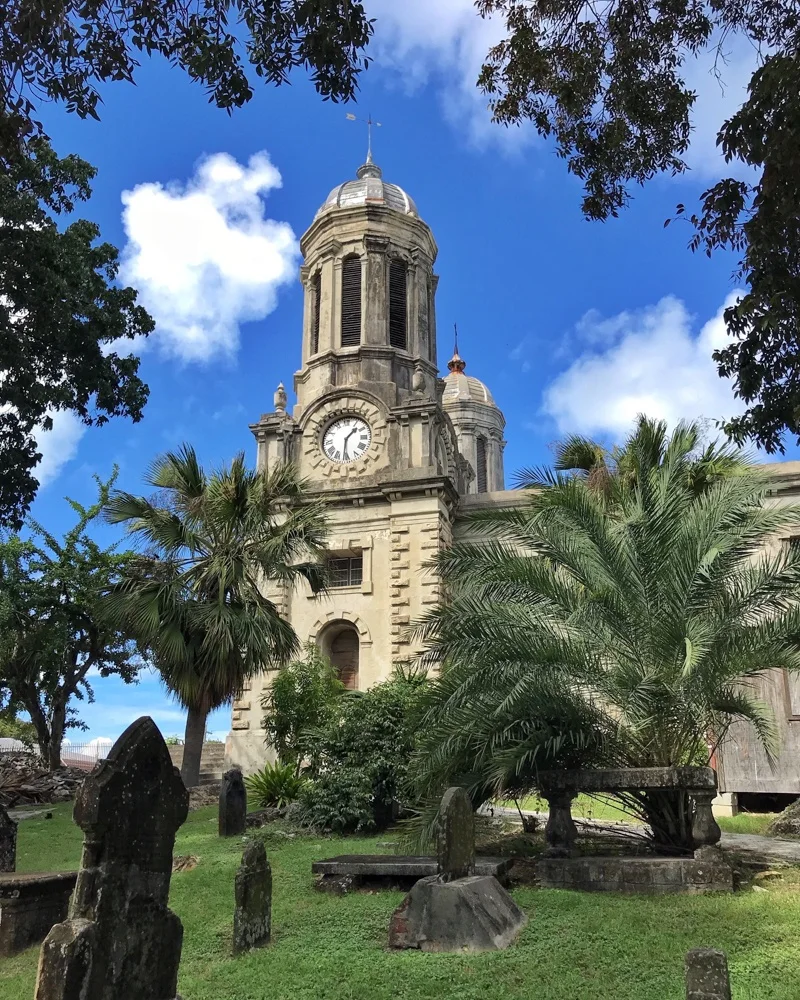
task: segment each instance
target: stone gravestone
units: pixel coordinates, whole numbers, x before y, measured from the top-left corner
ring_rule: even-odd
[[[415,884],[392,916],[389,931],[389,947],[397,949],[417,948],[424,951],[447,952],[474,952],[507,948],[515,939],[529,919],[493,875],[473,875],[475,860],[475,839],[474,816],[469,798],[462,788],[454,787],[447,790],[441,802],[437,833],[438,875],[421,878]]]
[[[67,920],[53,927],[42,945],[34,1000],[171,1000],[175,999],[183,930],[180,920],[167,907],[176,831],[186,819],[189,797],[157,726],[145,716],[127,728],[107,756],[84,781],[74,807],[74,820],[84,832],[82,861]]]
[[[9,816],[2,804],[0,804],[0,872],[15,872],[16,854],[17,824]]]
[[[269,943],[271,931],[272,873],[263,842],[258,840],[248,844],[243,854],[242,862],[235,876],[235,900],[233,946],[235,953]]]
[[[731,990],[726,956],[724,952],[714,949],[698,948],[688,951],[685,961],[686,981],[686,1000],[731,1000]]]
[[[465,790],[460,787],[451,787],[445,793],[441,802],[437,834],[437,850],[438,872],[443,881],[451,881],[474,873],[475,857],[475,829],[474,814],[471,802]]]
[[[247,808],[246,791],[241,770],[236,767],[225,772],[222,779],[219,797],[219,817],[218,824],[219,836],[240,836],[244,834],[246,826]]]

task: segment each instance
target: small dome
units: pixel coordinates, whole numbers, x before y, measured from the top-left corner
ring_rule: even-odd
[[[468,401],[477,402],[492,406],[497,406],[487,386],[476,377],[466,375],[462,372],[452,372],[444,378],[445,386],[442,402],[446,407],[448,403]]]
[[[380,205],[413,216],[419,216],[416,205],[409,195],[399,186],[383,181],[381,169],[368,158],[367,162],[357,170],[357,179],[345,182],[333,189],[317,213],[317,217],[330,209],[358,207],[368,205]]]
[[[449,403],[476,402],[491,406],[497,406],[487,386],[476,377],[464,375],[466,363],[460,356],[456,347],[455,352],[448,365],[449,373],[444,379],[445,387],[441,403],[446,407]]]

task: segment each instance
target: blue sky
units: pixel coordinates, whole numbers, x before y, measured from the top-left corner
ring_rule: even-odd
[[[732,258],[691,255],[686,225],[662,226],[680,201],[691,205],[723,169],[713,141],[724,114],[740,104],[752,55],[732,47],[723,90],[710,73],[710,56],[689,68],[699,94],[688,176],[659,179],[639,192],[621,218],[603,224],[585,222],[579,212],[581,188],[549,146],[526,129],[508,131],[492,124],[474,84],[482,56],[497,37],[497,26],[478,18],[469,0],[373,0],[367,5],[377,20],[377,34],[357,107],[324,104],[300,72],[290,86],[272,90],[257,83],[254,101],[230,116],[208,104],[203,90],[158,59],[143,64],[135,86],[118,84],[104,88],[100,123],[81,121],[57,105],[44,109],[44,123],[58,152],[80,154],[99,169],[92,200],[80,213],[99,222],[103,236],[123,250],[123,277],[135,286],[160,325],[142,351],[142,374],[152,389],[144,420],[138,425],[122,420],[84,432],[70,417],[58,416],[54,431],[43,437],[42,488],[32,513],[54,531],[72,522],[63,497],[91,500],[93,472],[106,477],[118,463],[122,488],[139,491],[144,467],[160,452],[190,441],[210,466],[243,449],[252,460],[256,449],[247,425],[269,409],[279,380],[290,389],[300,354],[301,296],[297,242],[331,188],[352,176],[365,155],[365,129],[345,119],[346,111],[379,119],[373,150],[386,179],[407,188],[437,238],[439,363],[446,372],[455,321],[468,372],[486,381],[507,417],[506,475],[509,486],[517,468],[548,462],[551,442],[570,430],[619,440],[639,410],[668,419],[727,416],[738,408],[729,386],[718,378],[709,354],[725,338],[720,313],[731,293]],[[139,714],[149,712],[166,733],[182,733],[183,714],[149,674],[133,687],[97,678],[95,704],[82,706],[89,737],[114,737]],[[227,712],[219,712],[209,726],[218,735],[227,731]]]

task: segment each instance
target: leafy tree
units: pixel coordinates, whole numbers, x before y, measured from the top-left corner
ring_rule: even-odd
[[[474,520],[487,534],[481,544],[458,544],[439,556],[439,567],[451,590],[451,601],[428,614],[419,624],[427,662],[442,665],[421,729],[411,776],[418,796],[433,803],[445,784],[463,781],[477,803],[497,794],[536,790],[538,771],[553,767],[607,766],[628,767],[706,764],[734,720],[747,720],[768,752],[776,750],[776,732],[769,710],[754,698],[746,682],[771,668],[800,669],[800,651],[793,639],[800,624],[800,552],[791,546],[764,546],[800,523],[800,508],[765,506],[767,484],[755,469],[719,479],[700,493],[692,488],[690,472],[699,431],[695,426],[678,426],[658,454],[641,426],[625,446],[639,469],[634,486],[617,491],[614,507],[582,477],[568,477],[531,494],[524,508],[479,512]],[[659,847],[682,850],[691,847],[691,810],[686,795],[676,791],[628,795],[625,803],[648,824]],[[428,825],[436,813],[433,804],[424,817]]]
[[[50,429],[54,412],[71,411],[87,424],[102,425],[115,415],[139,420],[149,391],[138,376],[139,358],[109,350],[109,345],[149,334],[154,322],[136,302],[135,290],[117,287],[118,253],[112,245],[97,242],[100,232],[95,224],[81,219],[60,230],[55,216],[74,212],[77,203],[89,199],[94,168],[74,155],[59,159],[44,138],[36,137],[27,142],[25,155],[2,163],[0,171],[0,421],[0,524],[18,530],[37,490],[35,467],[40,457],[35,437],[38,428]]]
[[[7,738],[18,740],[28,748],[32,748],[36,740],[36,731],[32,723],[19,718],[16,711],[6,709],[0,712],[0,738]]]
[[[304,822],[317,829],[341,832],[383,829],[394,820],[398,802],[403,797],[407,770],[415,744],[417,717],[427,684],[425,673],[397,669],[390,680],[363,692],[347,692],[335,701],[335,709],[326,725],[310,735],[308,752],[316,767],[317,779],[305,786],[300,795]]]
[[[61,101],[78,116],[98,118],[99,84],[107,81],[134,80],[139,55],[161,55],[205,88],[211,102],[227,110],[244,105],[253,96],[247,63],[257,76],[275,85],[287,82],[292,68],[306,67],[318,92],[328,100],[350,99],[355,93],[359,71],[368,64],[361,54],[373,30],[361,3],[350,0],[131,0],[89,4],[75,0],[65,0],[50,8],[25,0],[8,0],[3,7],[3,29],[0,33],[0,92],[3,102],[0,112],[0,145],[35,129],[34,115],[38,101]]]
[[[262,698],[262,707],[266,713],[263,721],[266,745],[276,751],[279,762],[293,765],[295,775],[299,775],[304,762],[309,762],[313,774],[311,731],[320,729],[330,719],[336,701],[345,689],[334,668],[313,641],[304,647],[304,658],[295,661],[277,672]]]
[[[157,493],[152,499],[116,491],[105,508],[108,522],[125,525],[143,547],[143,553],[112,596],[116,615],[149,649],[167,687],[188,712],[182,769],[183,782],[189,787],[197,784],[207,715],[239,695],[249,677],[286,662],[299,648],[293,629],[263,590],[270,585],[291,586],[304,578],[316,592],[325,580],[320,562],[325,526],[324,505],[310,500],[305,485],[291,466],[279,466],[269,474],[248,470],[240,453],[230,465],[208,475],[201,467],[194,449],[185,444],[180,451],[157,458],[145,480]]]
[[[116,552],[116,547],[103,548],[88,534],[100,515],[116,477],[116,473],[105,483],[95,476],[99,493],[97,502],[87,508],[70,499],[78,523],[59,540],[35,521],[29,521],[30,539],[5,532],[0,539],[0,703],[24,708],[30,717],[43,758],[51,769],[59,767],[62,740],[68,728],[84,728],[71,704],[73,699],[93,701],[89,671],[104,676],[117,675],[128,683],[135,679],[141,663],[135,644],[110,620],[107,591],[120,579],[130,556]]]
[[[725,428],[737,442],[752,439],[770,452],[781,450],[784,429],[800,438],[800,376],[796,362],[800,293],[800,205],[796,180],[800,166],[800,14],[791,0],[757,3],[717,0],[587,5],[581,0],[478,0],[479,13],[504,18],[508,36],[491,50],[478,82],[491,99],[495,121],[508,125],[531,121],[542,136],[554,137],[559,155],[567,161],[568,170],[584,182],[583,212],[588,219],[603,220],[615,215],[629,201],[631,184],[643,184],[661,172],[683,173],[691,135],[689,115],[697,96],[686,79],[686,63],[702,53],[714,53],[720,86],[725,82],[725,45],[736,36],[747,41],[758,61],[744,105],[720,126],[717,141],[727,162],[737,161],[753,169],[753,183],[724,177],[704,193],[697,213],[678,205],[678,216],[688,218],[695,230],[690,246],[710,254],[724,248],[740,255],[734,278],[749,287],[742,300],[725,311],[725,320],[733,342],[714,354],[721,375],[732,376],[738,394],[749,405],[744,415],[730,420]]]

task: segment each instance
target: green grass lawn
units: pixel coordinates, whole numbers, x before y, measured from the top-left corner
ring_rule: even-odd
[[[401,893],[354,894],[341,898],[313,891],[309,865],[313,860],[339,853],[375,852],[378,837],[345,840],[271,837],[267,847],[274,873],[273,943],[268,947],[233,959],[230,954],[234,872],[240,859],[241,843],[217,838],[214,808],[193,812],[179,834],[175,853],[197,855],[197,868],[173,876],[171,904],[184,922],[185,934],[179,989],[185,1000],[445,1000],[484,1000],[496,996],[509,1000],[571,1000],[584,996],[596,1000],[680,1000],[685,996],[682,974],[684,951],[699,945],[721,947],[729,953],[735,1000],[796,1000],[800,945],[800,893],[783,888],[703,897],[630,897],[515,888],[514,897],[532,918],[518,944],[503,952],[471,956],[385,952],[388,919]],[[26,820],[19,825],[19,870],[64,869],[77,865],[81,838],[65,805],[56,807],[51,821]],[[38,947],[11,959],[0,959],[0,996],[5,1000],[32,1000]]]

